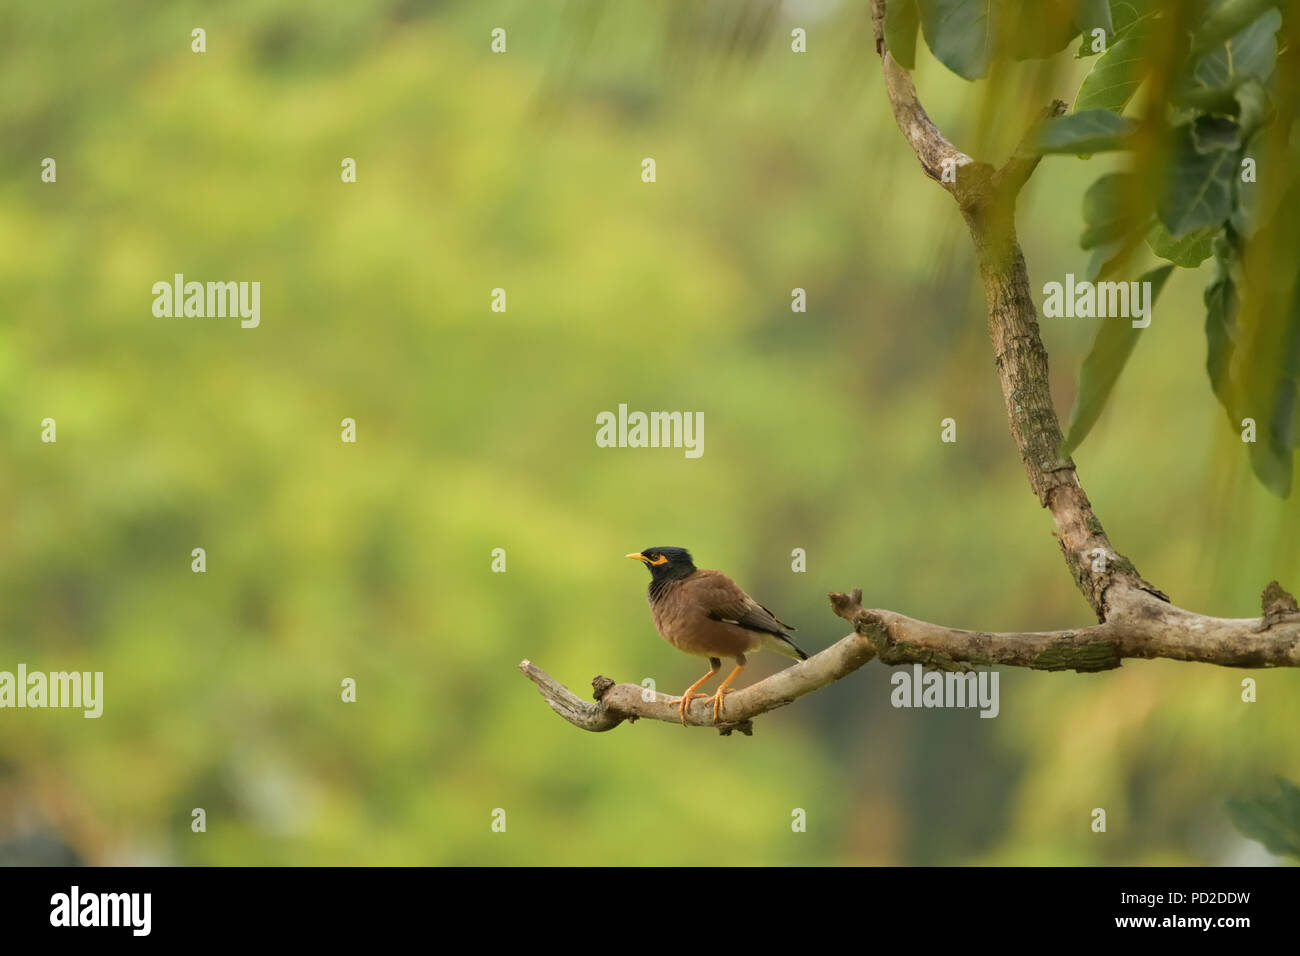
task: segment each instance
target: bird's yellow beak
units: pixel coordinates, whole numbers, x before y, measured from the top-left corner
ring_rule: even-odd
[[[637,560],[643,563],[649,563],[647,558],[642,554],[638,552],[629,553],[624,556],[627,558]]]

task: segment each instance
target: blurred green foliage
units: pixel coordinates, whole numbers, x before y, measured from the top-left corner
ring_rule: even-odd
[[[844,636],[824,593],[861,585],[870,604],[965,627],[1011,630],[1088,623],[1007,431],[963,225],[949,198],[924,177],[892,124],[861,4],[795,4],[734,51],[677,22],[666,5],[384,0],[353,4],[85,2],[76,9],[23,0],[0,9],[0,432],[0,668],[103,670],[106,712],[0,711],[0,844],[7,860],[223,864],[1184,863],[1268,860],[1230,827],[1223,800],[1275,775],[1300,779],[1300,675],[1145,662],[1102,674],[1004,672],[999,716],[890,708],[888,671],[878,664],[758,721],[752,740],[647,723],[587,735],[556,719],[515,667],[526,656],[578,691],[598,673],[681,692],[700,668],[656,637],[644,602],[645,574],[621,555],[651,545],[684,544],[794,623],[810,652]],[[1178,602],[1212,614],[1251,616],[1269,578],[1300,584],[1299,513],[1255,484],[1199,367],[1206,266],[1168,280],[1157,317],[1076,460],[1113,541]],[[917,48],[918,83],[930,111],[954,140],[999,160],[1049,94],[1071,97],[1087,65],[1061,76],[1024,64],[968,85]],[[1021,236],[1035,286],[1086,265],[1076,245],[1084,190],[1111,159],[1044,163],[1021,201]],[[152,316],[151,285],[174,275],[262,282],[261,324]],[[595,447],[595,415],[618,406],[705,412],[705,454]],[[1058,407],[1067,410],[1094,322],[1045,321]],[[791,27],[808,29],[808,54],[790,53]],[[508,54],[489,52],[489,30],[507,28]],[[958,443],[939,443],[941,418],[957,418]],[[340,183],[341,158],[357,158],[358,183]],[[1092,808],[1107,808],[1108,834],[1090,832]],[[791,288],[808,290],[808,313],[790,312]],[[207,53],[190,53],[191,28],[207,29]],[[58,184],[39,181],[45,156],[58,160]],[[342,418],[356,418],[358,443],[340,442]],[[1241,702],[1242,677],[1258,681],[1258,703]],[[794,547],[808,550],[808,573],[790,572]],[[192,548],[207,549],[207,573],[190,572]],[[657,159],[658,182],[640,182],[644,156]],[[508,312],[489,311],[495,287],[508,289]],[[58,443],[39,441],[44,418],[57,419]],[[207,810],[207,833],[190,832],[192,808]],[[339,701],[343,678],[357,680],[357,703]],[[496,547],[507,549],[508,573],[490,573]],[[792,809],[807,810],[807,833],[791,833]],[[507,832],[491,832],[493,809],[507,810]],[[785,665],[760,658],[746,680]]]
[[[1239,796],[1228,799],[1227,808],[1236,825],[1242,832],[1259,841],[1273,853],[1286,854],[1300,858],[1300,789],[1288,781],[1278,778],[1276,794]]]

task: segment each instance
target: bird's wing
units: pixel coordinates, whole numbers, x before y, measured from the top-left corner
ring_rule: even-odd
[[[700,570],[685,581],[709,617],[737,625],[750,630],[780,635],[786,630],[795,630],[791,626],[783,623],[766,608],[754,600],[724,573],[714,570]]]

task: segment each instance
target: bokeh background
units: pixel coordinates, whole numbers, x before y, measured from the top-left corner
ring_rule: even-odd
[[[680,693],[700,668],[656,637],[644,600],[645,572],[621,556],[654,544],[690,546],[702,567],[723,567],[819,649],[845,635],[824,594],[860,586],[870,604],[953,625],[1005,631],[1089,623],[1007,431],[965,231],[952,201],[923,176],[888,114],[863,4],[802,0],[749,31],[741,4],[714,0],[684,26],[674,5],[541,2],[176,3],[15,1],[0,16],[0,669],[103,670],[104,717],[57,710],[0,711],[0,861],[201,864],[1281,863],[1232,829],[1223,801],[1300,774],[1300,675],[1148,661],[1096,675],[1003,671],[1000,715],[891,709],[889,671],[879,663],[757,722],[753,739],[643,722],[593,736],[560,721],[515,667],[526,656],[582,694],[597,673]],[[1181,605],[1223,616],[1255,616],[1264,583],[1300,584],[1300,512],[1257,484],[1202,370],[1204,271],[1175,273],[1103,419],[1074,458],[1112,541]],[[1077,247],[1082,193],[1111,159],[1047,158],[1021,200],[1021,236],[1035,288],[1087,264]],[[999,161],[1024,124],[919,50],[918,83],[928,108],[952,139]],[[595,415],[619,406],[704,412],[705,454],[595,447]],[[260,280],[262,323],[153,317],[151,284],[179,272],[195,280]],[[1044,320],[1058,410],[1067,414],[1093,321]],[[1035,111],[1041,86],[1070,101],[1081,71],[1020,66],[996,79]],[[808,29],[808,54],[790,53],[792,27]],[[940,419],[957,419],[958,443],[940,443]],[[507,29],[507,54],[489,52],[491,28]],[[791,288],[807,289],[808,313],[790,312]],[[342,158],[358,160],[358,183],[340,182]],[[45,156],[57,159],[58,184],[39,181]],[[1090,831],[1092,808],[1108,810],[1108,833]],[[1242,677],[1258,680],[1258,702],[1241,702]],[[207,53],[190,52],[192,28],[207,30]],[[342,418],[357,420],[357,443],[340,442]],[[192,548],[207,549],[207,573],[190,571]],[[807,573],[791,572],[791,549],[807,549]],[[45,417],[57,419],[57,444],[39,441]],[[507,573],[491,573],[491,549],[506,549]],[[807,810],[807,833],[791,833],[792,809]],[[344,677],[357,680],[357,703],[339,700]],[[645,156],[657,159],[657,183],[640,181]],[[508,312],[489,310],[495,287],[507,289]],[[190,832],[194,807],[207,810],[207,832]],[[759,658],[746,681],[785,665]]]

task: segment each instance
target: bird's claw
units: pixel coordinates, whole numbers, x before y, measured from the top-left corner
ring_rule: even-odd
[[[709,699],[713,701],[714,717],[715,724],[720,723],[722,719],[722,714],[725,708],[725,695],[731,693],[735,692],[733,688],[728,688],[722,687]]]
[[[687,725],[687,711],[693,699],[702,698],[709,698],[710,695],[699,693],[691,693],[680,698],[669,701],[670,705],[675,703],[679,705],[679,709],[682,725]]]

